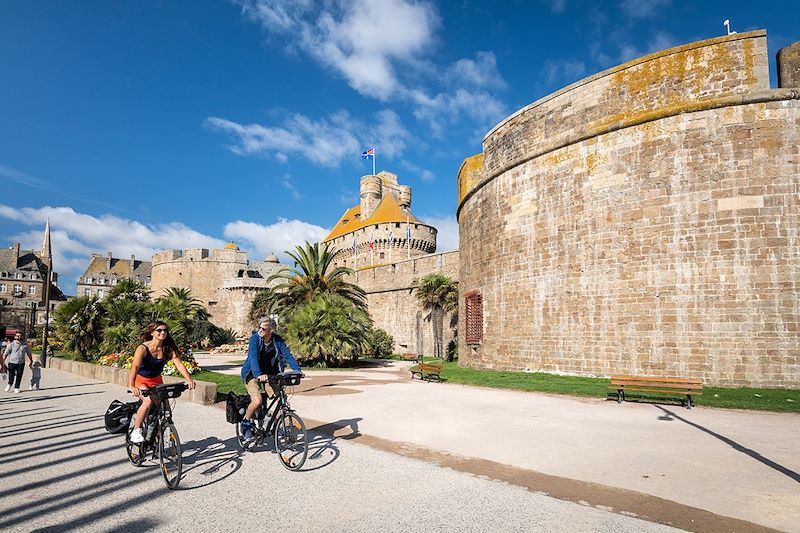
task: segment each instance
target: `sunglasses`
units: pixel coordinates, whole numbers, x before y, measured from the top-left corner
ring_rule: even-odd
[[[164,328],[158,328],[153,331],[160,333],[167,333],[168,331],[168,329]]]
[[[269,328],[267,327],[263,327],[259,326],[258,329],[258,330],[263,331],[269,331]]]

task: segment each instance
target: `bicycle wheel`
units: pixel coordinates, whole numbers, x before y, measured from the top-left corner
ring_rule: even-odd
[[[128,429],[126,433],[126,449],[129,460],[134,466],[141,466],[144,461],[144,456],[141,444],[135,444],[130,442],[130,435],[134,426],[133,416],[130,421]]]
[[[303,465],[306,459],[308,451],[307,442],[307,435],[305,425],[302,419],[296,413],[284,408],[276,422],[274,438],[275,448],[283,465],[288,469],[294,471],[299,470]]]
[[[171,422],[166,422],[162,427],[158,444],[159,448],[159,455],[162,473],[168,487],[172,489],[176,488],[179,484],[182,470],[182,454],[181,445],[178,434],[174,426]]]

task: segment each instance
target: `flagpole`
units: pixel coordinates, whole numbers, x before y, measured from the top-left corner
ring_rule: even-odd
[[[373,176],[376,175],[376,154],[374,148],[373,149],[373,155],[372,159],[373,163]]]
[[[410,231],[409,218],[407,215],[407,226],[406,230],[407,244],[407,259],[410,259],[410,242],[411,238]]]

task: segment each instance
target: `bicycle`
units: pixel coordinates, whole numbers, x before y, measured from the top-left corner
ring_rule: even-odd
[[[252,451],[269,437],[273,437],[275,448],[284,467],[292,471],[297,471],[302,467],[307,457],[308,447],[306,428],[302,418],[291,409],[285,387],[298,385],[304,374],[294,371],[288,371],[277,374],[277,394],[269,403],[270,398],[266,392],[262,392],[262,402],[255,414],[253,420],[253,437],[247,440],[241,432],[241,423],[236,423],[236,437],[241,448],[246,451]],[[269,414],[268,422],[264,422]]]
[[[168,488],[173,489],[179,485],[182,468],[182,453],[180,440],[176,429],[172,421],[171,409],[168,404],[169,399],[177,399],[188,386],[185,382],[184,383],[163,384],[141,391],[143,395],[154,395],[159,400],[158,404],[153,406],[145,419],[142,429],[146,441],[140,443],[132,443],[129,439],[134,426],[135,416],[132,416],[126,436],[126,447],[129,460],[135,466],[141,466],[149,455],[153,460],[158,459],[160,463],[162,474]]]

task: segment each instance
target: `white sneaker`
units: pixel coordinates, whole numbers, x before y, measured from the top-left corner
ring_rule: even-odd
[[[29,385],[29,391],[32,391],[33,389],[33,385]]]
[[[19,388],[15,388],[14,391],[14,393],[20,393],[20,389]]]
[[[9,392],[11,388],[11,385],[10,384],[5,387],[5,392]]]
[[[131,433],[129,438],[130,442],[136,444],[144,442],[144,437],[142,434],[141,428],[134,428]]]

